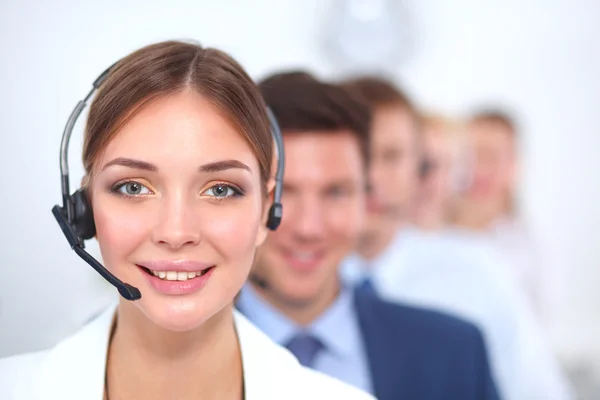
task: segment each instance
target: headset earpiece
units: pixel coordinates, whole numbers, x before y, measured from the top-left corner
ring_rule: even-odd
[[[63,132],[60,149],[60,162],[61,180],[62,206],[56,205],[52,208],[52,212],[72,250],[111,284],[116,287],[121,296],[127,300],[132,301],[141,299],[141,292],[136,288],[120,280],[107,269],[91,255],[84,250],[84,241],[93,238],[96,234],[93,212],[87,194],[87,190],[83,188],[76,191],[71,195],[69,188],[68,147],[73,128],[80,114],[95,91],[107,77],[114,64],[98,77],[94,83],[93,87],[84,99],[78,102],[71,114]]]
[[[96,233],[93,212],[85,189],[79,189],[70,197],[73,204],[74,214],[74,221],[71,222],[76,233],[81,239],[86,240],[93,238]]]
[[[269,210],[268,220],[266,225],[269,230],[276,230],[280,224],[282,219],[283,210],[282,201],[283,180],[285,165],[285,156],[283,139],[279,125],[275,116],[271,109],[267,106],[267,114],[270,124],[272,136],[275,142],[277,149],[277,169],[275,177],[275,183],[273,203]]]
[[[282,205],[279,203],[273,203],[269,210],[269,213],[267,223],[267,227],[271,230],[276,230],[280,224],[281,222],[283,210]]]

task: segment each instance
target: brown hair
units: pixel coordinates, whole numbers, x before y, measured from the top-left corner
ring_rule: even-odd
[[[371,114],[367,105],[339,86],[323,82],[306,72],[296,71],[274,74],[258,84],[267,104],[272,110],[276,117],[283,133],[321,130],[326,131],[349,130],[356,136],[359,141],[363,158],[368,164],[369,156],[369,132],[371,120]]]
[[[359,96],[372,108],[388,106],[399,106],[410,112],[413,116],[417,116],[416,108],[406,93],[390,80],[375,76],[358,76],[342,82],[342,86],[356,95]]]
[[[491,108],[482,110],[473,113],[468,122],[475,123],[483,122],[486,123],[490,123],[498,125],[506,129],[513,138],[516,139],[518,129],[516,119],[507,112],[498,108]]]
[[[100,154],[122,126],[128,122],[144,105],[155,98],[189,89],[196,91],[214,104],[228,118],[237,126],[251,147],[260,164],[260,173],[263,184],[268,180],[273,153],[273,140],[271,135],[264,102],[255,84],[240,65],[226,53],[212,48],[204,48],[197,44],[174,41],[167,41],[150,45],[137,50],[119,61],[100,88],[91,106],[87,122],[83,150],[83,163],[87,176],[91,175],[94,165]]]

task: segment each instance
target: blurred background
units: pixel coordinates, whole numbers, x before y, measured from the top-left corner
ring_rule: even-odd
[[[0,177],[2,181],[0,247],[2,258],[0,286],[0,357],[45,348],[74,331],[115,297],[113,289],[71,251],[49,210],[60,202],[59,149],[62,130],[74,105],[87,93],[98,74],[122,56],[143,45],[166,39],[189,39],[230,52],[256,80],[283,68],[305,68],[326,79],[361,71],[384,72],[407,90],[421,108],[460,119],[481,106],[501,105],[518,118],[520,169],[516,197],[522,219],[554,267],[556,284],[552,294],[552,309],[545,328],[559,357],[582,398],[592,398],[591,393],[600,393],[600,252],[595,233],[600,224],[600,160],[598,156],[600,116],[596,109],[600,104],[600,3],[592,0],[519,1],[365,0],[232,0],[210,1],[105,0],[101,2],[68,0],[3,0],[0,4]],[[71,188],[77,188],[81,179],[82,118],[71,141]],[[100,256],[95,243],[89,243],[90,253]],[[539,265],[539,280],[544,279],[544,265]]]

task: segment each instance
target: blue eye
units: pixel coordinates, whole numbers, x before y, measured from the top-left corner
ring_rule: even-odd
[[[236,197],[242,195],[242,192],[238,189],[230,185],[224,184],[218,184],[213,186],[206,190],[203,194],[218,198]]]
[[[135,181],[131,181],[122,183],[115,186],[110,190],[113,192],[125,196],[137,196],[149,194],[152,192],[149,189],[140,183]]]

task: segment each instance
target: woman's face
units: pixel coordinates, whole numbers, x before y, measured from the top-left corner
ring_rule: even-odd
[[[230,304],[249,274],[256,248],[265,239],[266,231],[263,222],[264,209],[267,205],[263,195],[258,161],[241,133],[208,100],[193,92],[187,91],[152,101],[138,112],[114,137],[94,165],[90,186],[90,194],[102,257],[107,268],[122,280],[140,289],[142,298],[134,303],[152,322],[168,330],[183,331],[194,329]]]
[[[449,132],[444,127],[431,126],[424,128],[423,135],[423,154],[429,165],[427,173],[421,178],[417,193],[416,210],[415,212],[424,216],[432,215],[439,216],[444,214],[447,201],[451,194],[451,174],[453,159],[451,137]]]

